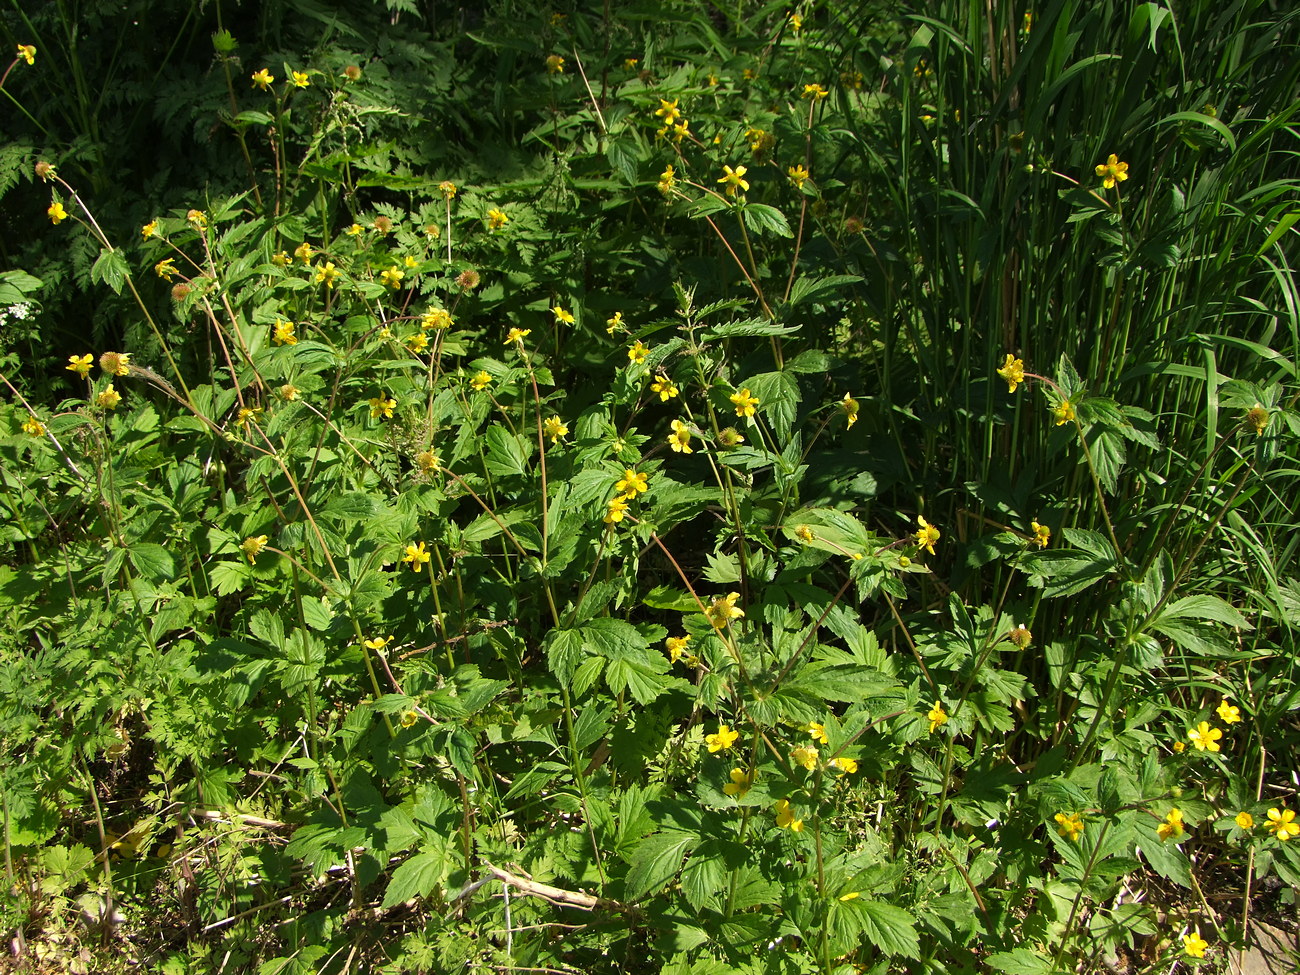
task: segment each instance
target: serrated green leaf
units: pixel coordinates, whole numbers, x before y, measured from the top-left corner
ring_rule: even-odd
[[[381,909],[395,906],[413,898],[427,896],[437,888],[442,879],[445,862],[445,848],[426,846],[421,852],[405,861],[394,870],[381,905]]]
[[[683,859],[699,841],[699,837],[692,833],[672,831],[653,835],[638,845],[632,857],[631,864],[625,883],[625,899],[631,903],[664,889],[681,868]]]

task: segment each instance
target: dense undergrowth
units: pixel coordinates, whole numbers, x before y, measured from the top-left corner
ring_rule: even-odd
[[[2,365],[0,687],[6,936],[19,969],[100,972],[986,972],[1156,971],[1227,964],[1257,920],[1293,918],[1300,863],[1297,805],[1297,308],[1297,14],[1270,3],[816,4],[441,5],[337,3],[19,5],[0,19],[13,62],[4,75]]]

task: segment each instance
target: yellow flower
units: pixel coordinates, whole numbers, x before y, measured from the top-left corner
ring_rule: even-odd
[[[416,332],[406,338],[405,345],[410,351],[416,354],[423,353],[428,347],[429,341],[426,335],[422,332]]]
[[[1231,704],[1228,698],[1224,698],[1216,709],[1216,713],[1225,724],[1240,722],[1241,718],[1239,708]]]
[[[279,396],[286,401],[295,401],[299,399],[300,393],[300,389],[291,383],[287,383],[278,388],[278,392]]]
[[[334,283],[341,273],[332,262],[328,261],[316,270],[315,279],[316,283],[324,283],[327,289],[333,288]]]
[[[666,650],[670,658],[670,662],[676,663],[687,650],[691,639],[690,633],[680,637],[670,637],[666,639],[665,644]]]
[[[424,540],[414,544],[405,545],[405,553],[401,561],[408,563],[412,571],[418,571],[431,560],[431,553],[427,552]]]
[[[405,268],[410,269],[417,267],[419,263],[412,255],[405,255],[403,258],[403,264]]]
[[[606,524],[615,524],[622,521],[628,510],[628,495],[618,495],[609,501],[607,507],[607,511],[601,520]]]
[[[814,771],[818,763],[819,753],[815,747],[809,746],[799,746],[792,750],[791,754],[791,758],[794,763],[803,767],[809,771]]]
[[[846,429],[850,429],[857,421],[860,408],[860,403],[849,394],[847,392],[839,404],[840,408],[844,413],[847,420]]]
[[[1184,952],[1187,956],[1197,958],[1203,958],[1205,951],[1208,946],[1208,942],[1201,938],[1198,930],[1183,936],[1184,948]]]
[[[295,70],[291,72],[293,84],[298,88],[305,88],[309,86],[310,81],[308,73]]]
[[[923,516],[917,516],[917,523],[921,526],[914,534],[915,541],[919,547],[928,551],[931,556],[935,554],[933,546],[940,539],[941,535],[938,529],[926,521]]]
[[[415,463],[422,473],[428,474],[436,470],[440,464],[440,459],[435,451],[429,450],[425,450],[417,453],[414,458]]]
[[[1294,810],[1286,809],[1270,808],[1267,814],[1268,822],[1265,827],[1275,835],[1277,839],[1284,842],[1295,836],[1300,835],[1300,824],[1295,823],[1296,814]]]
[[[661,402],[666,402],[670,399],[679,395],[679,389],[667,376],[660,374],[651,384],[650,388],[652,392],[656,393],[660,396]]]
[[[16,56],[30,66],[34,64],[36,49],[34,45],[29,45],[17,44]]]
[[[1172,749],[1176,754],[1180,754],[1186,750],[1186,743],[1180,740],[1173,742]]]
[[[369,399],[370,415],[372,419],[391,419],[396,405],[395,399],[380,396]]]
[[[721,184],[725,184],[725,192],[727,196],[732,197],[736,196],[738,191],[747,191],[750,187],[749,183],[742,178],[747,172],[746,166],[738,166],[733,170],[731,166],[723,165],[724,176],[716,181]]]
[[[191,209],[187,211],[187,221],[197,230],[204,230],[207,226],[207,217],[203,211],[195,209]]]
[[[679,144],[684,138],[690,134],[689,129],[689,121],[683,118],[670,127],[673,141]]]
[[[172,258],[167,258],[156,263],[154,269],[157,276],[166,280],[170,281],[178,271]]]
[[[624,70],[635,70],[639,63],[639,59],[635,58],[625,58],[623,64]]]
[[[450,313],[442,308],[432,308],[421,317],[421,329],[445,330],[455,322]]]
[[[997,375],[1004,379],[1008,384],[1010,394],[1014,393],[1019,384],[1025,383],[1024,362],[1010,354],[1007,353],[1003,367],[997,370]]]
[[[88,353],[80,357],[75,355],[69,356],[69,364],[64,368],[69,371],[73,371],[83,378],[87,377],[92,365],[92,355]]]
[[[1104,177],[1103,186],[1107,189],[1113,188],[1118,183],[1127,180],[1129,167],[1127,162],[1120,162],[1116,154],[1111,153],[1105,163],[1099,164],[1095,168],[1095,174],[1100,177]]]
[[[101,370],[110,375],[125,376],[130,374],[130,368],[131,354],[118,353],[109,351],[104,353],[100,356],[99,363]]]
[[[47,214],[54,225],[57,225],[69,216],[61,203],[55,200],[47,209]]]
[[[551,309],[557,324],[567,324],[572,325],[575,321],[573,314],[561,306],[557,305]]]
[[[122,397],[115,389],[111,382],[96,397],[96,405],[102,408],[109,409],[114,409],[120,404]]]
[[[677,185],[677,180],[673,166],[670,163],[661,174],[656,188],[664,195],[669,195]]]
[[[632,364],[638,364],[642,363],[648,354],[649,348],[638,339],[627,351],[628,358]]]
[[[1072,842],[1077,842],[1079,837],[1083,833],[1085,826],[1080,815],[1076,813],[1058,813],[1053,817],[1058,826],[1058,834]]]
[[[1068,399],[1062,399],[1061,402],[1052,408],[1052,414],[1055,419],[1055,425],[1060,426],[1072,421],[1076,419],[1076,413],[1075,409]]]
[[[743,797],[751,788],[754,778],[754,772],[735,767],[730,773],[731,782],[723,787],[724,794],[736,798]]]
[[[1234,821],[1239,828],[1243,830],[1251,830],[1254,826],[1254,818],[1249,812],[1243,811],[1237,814]]]
[[[532,333],[530,329],[521,329],[516,327],[510,329],[503,344],[508,345],[514,343],[518,343],[522,347],[522,340]]]
[[[801,163],[800,165],[789,167],[787,171],[790,182],[798,189],[802,189],[803,185],[810,177],[810,173]]]
[[[553,416],[548,418],[544,421],[543,428],[544,436],[549,437],[552,445],[556,444],[560,439],[568,435],[569,429],[558,416]]]
[[[809,526],[805,524],[801,524],[795,530],[795,534],[798,539],[806,544],[811,544],[817,537],[815,531]]]
[[[729,398],[734,407],[737,417],[754,417],[757,406],[762,402],[757,398],[753,396],[748,387],[744,387],[740,392],[732,394]]]
[[[364,228],[359,223],[353,223],[346,229],[345,233],[349,236],[357,237],[363,234]]]
[[[148,239],[158,235],[159,231],[159,222],[155,219],[144,225],[141,229],[142,237]]]
[[[615,491],[626,496],[631,499],[640,493],[645,493],[648,489],[648,475],[644,473],[639,473],[632,469],[625,469],[622,478],[615,482]]]
[[[395,265],[380,273],[380,279],[383,284],[393,289],[397,289],[404,276],[404,272]]]
[[[257,556],[268,545],[268,536],[264,535],[247,537],[239,546],[246,556],[250,564],[255,564]]]
[[[710,753],[731,749],[739,737],[739,733],[731,729],[725,724],[721,724],[717,733],[706,736],[705,741]]]
[[[1218,741],[1223,735],[1221,730],[1210,726],[1208,722],[1202,720],[1195,730],[1189,731],[1189,739],[1197,751],[1219,752],[1221,750]]]
[[[607,319],[607,333],[611,335],[617,330],[623,327],[623,316],[621,311],[615,313],[611,318]]]
[[[270,74],[269,69],[263,68],[251,75],[252,86],[257,87],[266,91],[275,80],[274,76]]]
[[[933,733],[937,728],[948,721],[948,715],[942,706],[940,702],[936,701],[935,705],[927,713],[926,717],[929,722],[929,733]]]
[[[1050,544],[1051,532],[1050,527],[1040,524],[1035,520],[1031,522],[1031,528],[1034,535],[1032,542],[1041,548],[1046,548]]]
[[[1182,837],[1185,833],[1183,817],[1181,811],[1175,807],[1170,809],[1164,820],[1157,828],[1157,835],[1162,842],[1166,841],[1171,838],[1177,839]]]
[[[21,423],[21,429],[30,436],[35,437],[43,437],[46,433],[46,426],[33,415],[29,413],[28,417]]]
[[[802,820],[796,818],[788,800],[781,800],[776,803],[776,825],[780,828],[789,828],[794,832],[801,832],[803,827]]]
[[[812,98],[819,101],[824,99],[829,96],[829,91],[819,84],[804,84],[801,97],[806,98]]]
[[[791,13],[789,16],[789,23],[792,29],[796,34],[801,31],[803,24],[802,17],[797,13]]]
[[[298,340],[295,333],[296,329],[295,323],[276,318],[273,328],[272,341],[277,345],[293,345],[297,344]]]
[[[818,742],[823,745],[827,745],[829,742],[823,724],[816,722],[810,722],[805,729],[813,740]]]
[[[756,155],[760,155],[775,144],[775,137],[760,128],[751,127],[744,133],[752,153]]]
[[[704,609],[704,614],[715,629],[722,630],[731,620],[744,617],[746,613],[734,605],[741,595],[737,592],[733,592],[724,597],[713,597],[710,606]]]
[[[693,448],[690,446],[691,434],[689,427],[681,420],[674,420],[671,424],[672,431],[666,441],[674,452],[689,454],[693,452]]]
[[[363,646],[371,650],[380,651],[384,650],[388,644],[392,639],[391,635],[388,637],[376,637],[363,640]]]
[[[678,109],[678,100],[669,101],[664,99],[660,99],[660,107],[653,113],[662,120],[665,126],[671,125],[680,117],[680,113]]]
[[[235,425],[241,429],[246,429],[250,423],[256,424],[257,418],[261,415],[263,411],[262,407],[244,407],[238,410],[235,420]]]
[[[402,728],[409,728],[413,726],[417,723],[419,716],[417,712],[413,710],[406,710],[400,715],[399,723]]]
[[[492,376],[484,370],[480,370],[471,378],[470,383],[475,392],[484,390],[492,381]]]
[[[830,766],[836,768],[842,774],[850,774],[858,772],[858,763],[855,759],[844,757],[839,757],[832,759],[829,763]]]
[[[489,230],[496,230],[505,226],[509,221],[508,215],[499,209],[493,208],[487,212]]]
[[[562,74],[564,70],[565,59],[558,55],[551,55],[546,58],[546,69],[548,74]]]
[[[456,196],[458,191],[456,184],[447,180],[440,182],[438,188],[444,199],[449,200]]]
[[[271,263],[278,267],[283,267],[287,266],[289,262],[289,258],[286,252],[282,250],[274,253],[271,258]]]

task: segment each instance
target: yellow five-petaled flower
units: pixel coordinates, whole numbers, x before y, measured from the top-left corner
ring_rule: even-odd
[[[732,394],[729,398],[735,409],[737,417],[754,417],[757,406],[761,404],[761,400],[753,395],[748,387],[741,389],[738,393]]]
[[[670,448],[675,452],[689,454],[694,451],[690,444],[691,434],[689,427],[682,420],[673,420],[671,424],[672,432],[667,439]]]
[[[755,773],[739,768],[734,768],[730,773],[730,783],[723,787],[724,794],[737,798],[743,797],[751,788]]]
[[[726,724],[721,724],[717,732],[706,736],[705,742],[710,753],[731,749],[740,736]]]
[[[1219,752],[1221,750],[1218,741],[1223,735],[1222,730],[1212,727],[1207,721],[1201,721],[1197,727],[1189,732],[1189,739],[1197,751]]]
[[[335,282],[341,273],[332,262],[327,261],[320,267],[316,270],[315,277],[316,283],[323,283],[328,289],[332,289]]]
[[[926,717],[929,723],[929,732],[932,733],[940,726],[948,721],[948,715],[942,706],[941,702],[936,701],[934,705],[927,713]]]
[[[272,83],[276,80],[265,67],[251,75],[252,86],[257,87],[263,90],[267,90]]]
[[[553,416],[548,418],[544,421],[543,428],[544,435],[549,438],[552,445],[554,445],[569,433],[569,429],[558,416]]]
[[[508,215],[501,210],[496,208],[491,208],[487,213],[489,228],[491,230],[496,230],[505,226],[509,221]]]
[[[934,526],[926,521],[923,516],[917,516],[917,522],[920,527],[914,534],[915,541],[919,547],[928,551],[930,555],[934,555],[934,545],[941,537],[940,531]]]
[[[1024,362],[1011,354],[1007,354],[1003,367],[997,370],[997,375],[1007,381],[1010,393],[1014,393],[1019,385],[1025,382]]]
[[[34,64],[36,49],[34,45],[19,44],[17,47],[16,56],[30,66]]]
[[[391,419],[393,416],[393,412],[397,404],[395,399],[383,396],[378,397],[373,397],[369,401],[371,419]]]
[[[801,98],[811,98],[819,101],[824,99],[829,96],[829,91],[819,84],[804,84]]]
[[[58,224],[69,216],[61,202],[55,200],[47,209],[47,214],[54,225]]]
[[[1039,548],[1046,548],[1050,544],[1051,532],[1050,527],[1040,524],[1035,520],[1031,522],[1031,528],[1034,535],[1033,541]]]
[[[646,492],[648,488],[648,475],[629,468],[624,470],[622,478],[615,482],[615,491],[630,498],[634,498],[637,494]]]
[[[246,556],[250,564],[255,564],[257,556],[268,545],[268,536],[264,535],[247,537],[239,546]]]
[[[1081,816],[1076,813],[1058,813],[1053,817],[1058,826],[1058,834],[1072,842],[1077,842],[1079,837],[1084,832],[1085,826]]]
[[[73,371],[83,378],[87,377],[92,365],[93,358],[91,354],[87,354],[80,356],[73,355],[69,356],[69,363],[65,368],[70,371]]]
[[[1111,153],[1105,163],[1099,164],[1095,167],[1096,176],[1103,177],[1103,186],[1107,189],[1113,188],[1117,183],[1128,180],[1129,163],[1119,161],[1116,153]]]
[[[1157,827],[1157,835],[1162,842],[1166,841],[1171,838],[1176,839],[1180,838],[1185,834],[1183,815],[1178,808],[1174,807],[1170,809],[1165,818]]]
[[[522,329],[515,327],[509,330],[503,344],[508,345],[514,343],[518,343],[522,348],[522,340],[531,334],[531,329]]]
[[[1208,942],[1201,938],[1198,930],[1183,936],[1184,948],[1184,952],[1187,956],[1197,958],[1203,958],[1205,951],[1208,947]]]
[[[405,553],[401,561],[408,563],[412,571],[418,571],[431,560],[431,553],[427,552],[424,540],[414,544],[408,544],[405,548]]]
[[[1300,824],[1295,823],[1296,814],[1294,810],[1286,809],[1270,808],[1267,814],[1268,822],[1265,827],[1279,840],[1284,842],[1295,836],[1300,836]]]
[[[782,800],[776,802],[776,823],[779,828],[789,828],[794,832],[801,832],[803,827],[802,819],[797,819],[788,800]]]
[[[735,605],[740,597],[740,592],[732,592],[724,597],[713,597],[710,605],[704,609],[704,614],[715,629],[722,630],[731,620],[744,617],[746,613]]]
[[[1225,697],[1217,707],[1216,712],[1221,720],[1226,724],[1236,723],[1242,721],[1239,708],[1231,704],[1228,698]]]
[[[748,191],[750,184],[743,178],[747,171],[746,166],[738,166],[733,170],[731,166],[723,165],[724,175],[716,181],[724,185],[724,189],[727,196],[732,197],[736,196],[738,191]]]

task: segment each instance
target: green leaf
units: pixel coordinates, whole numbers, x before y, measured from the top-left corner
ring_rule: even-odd
[[[1050,975],[1053,969],[1051,961],[1026,947],[1018,947],[1011,951],[995,953],[986,959],[986,963],[992,970],[1010,975]]]
[[[833,275],[820,278],[799,277],[791,289],[788,305],[792,308],[819,295],[832,291],[838,291],[846,286],[864,280],[858,275]],[[837,293],[835,301],[841,300]]]
[[[394,871],[381,904],[381,909],[392,907],[416,897],[425,897],[435,890],[442,879],[445,863],[445,848],[426,846],[421,852],[402,863]]]
[[[126,260],[121,251],[104,248],[91,269],[91,280],[97,283],[102,282],[108,285],[116,294],[120,294],[128,274],[129,270]]]
[[[151,543],[135,543],[128,548],[128,557],[133,566],[145,577],[151,579],[172,579],[175,574],[175,566],[173,557],[163,546]]]
[[[691,833],[673,831],[652,835],[639,845],[632,856],[631,865],[625,883],[625,899],[634,902],[662,890],[677,873],[681,866],[683,859],[699,841],[699,837]]]
[[[494,425],[488,429],[485,438],[487,453],[485,463],[490,473],[499,476],[522,475],[526,473],[528,450],[522,439],[512,434],[502,425]]]
[[[760,204],[751,203],[743,205],[742,213],[746,226],[756,234],[770,232],[782,237],[793,237],[793,232],[786,217],[780,211],[773,207]]]
[[[844,903],[860,912],[858,918],[865,938],[887,955],[900,955],[915,959],[920,957],[919,941],[911,915],[901,908],[887,903],[858,898]]]

